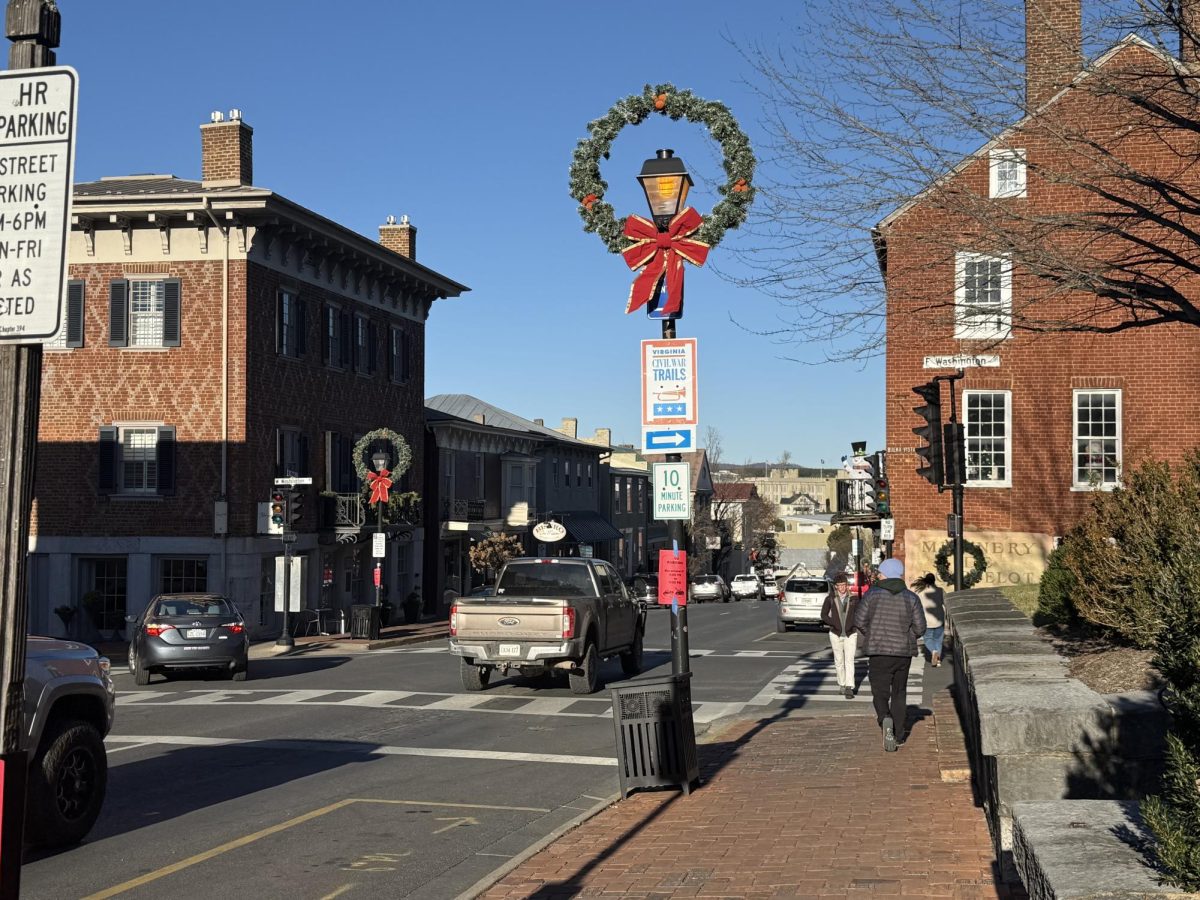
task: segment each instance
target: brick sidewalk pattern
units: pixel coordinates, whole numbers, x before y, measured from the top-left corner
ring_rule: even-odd
[[[936,898],[1015,898],[1025,895],[995,883],[992,845],[982,811],[974,806],[970,784],[945,782],[939,763],[938,729],[928,713],[897,753],[883,753],[880,733],[871,717],[768,718],[758,722],[739,721],[701,749],[705,784],[689,798],[678,792],[640,792],[606,810],[528,859],[480,896],[487,898],[631,897],[650,898],[713,897],[739,898],[897,896]]]

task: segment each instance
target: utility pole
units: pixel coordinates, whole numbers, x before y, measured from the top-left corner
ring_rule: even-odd
[[[965,441],[964,426],[958,421],[954,382],[964,378],[964,371],[960,368],[955,375],[938,377],[948,383],[950,398],[950,417],[944,429],[943,443],[946,465],[946,476],[950,484],[952,496],[952,511],[954,526],[953,543],[954,565],[954,585],[956,592],[963,589],[964,540],[963,527],[965,477]]]
[[[0,843],[0,897],[19,897],[27,759],[20,746],[24,723],[24,689],[27,618],[26,570],[40,398],[42,345],[0,345],[0,520],[10,524],[0,535],[0,663]],[[9,0],[6,11],[6,36],[10,39],[9,70],[55,66],[62,19],[53,0]]]
[[[675,676],[690,672],[690,653],[688,633],[687,598],[685,594],[685,602],[672,604],[671,635],[672,671]],[[673,550],[687,552],[686,531],[682,520],[671,519],[668,523],[668,540]],[[662,339],[676,339],[675,319],[667,317],[662,320]],[[666,457],[667,462],[682,463],[682,455],[678,453],[668,453]],[[691,491],[691,484],[685,486],[685,490]]]

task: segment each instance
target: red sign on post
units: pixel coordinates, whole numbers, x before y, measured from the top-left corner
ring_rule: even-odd
[[[675,601],[681,606],[687,605],[687,552],[662,549],[659,553],[658,588],[658,601],[660,605],[670,605]]]

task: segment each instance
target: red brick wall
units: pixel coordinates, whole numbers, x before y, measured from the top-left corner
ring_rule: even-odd
[[[202,182],[231,181],[243,184],[253,184],[253,154],[252,143],[253,129],[240,120],[202,125],[201,130]]]
[[[886,404],[889,469],[897,528],[896,554],[902,556],[905,529],[943,529],[951,500],[916,475],[915,437],[910,430],[922,423],[912,409],[921,402],[910,388],[948,370],[924,370],[925,355],[999,354],[1000,368],[969,368],[957,388],[1011,390],[1012,432],[1009,443],[1012,488],[967,488],[964,512],[968,528],[1063,534],[1077,519],[1088,502],[1088,492],[1072,491],[1073,388],[1118,388],[1122,389],[1123,467],[1127,470],[1148,458],[1176,460],[1200,442],[1200,369],[1193,363],[1200,348],[1200,329],[1178,325],[1159,325],[1106,336],[1078,334],[1033,335],[1019,330],[994,346],[954,339],[949,307],[954,297],[954,243],[967,250],[987,251],[986,238],[968,238],[979,224],[937,203],[922,203],[902,215],[888,232]],[[1012,139],[1010,146],[1025,148],[1030,167],[1027,198],[1008,200],[1031,217],[1087,208],[1094,201],[1070,186],[1040,182],[1035,171],[1038,165],[1063,171],[1071,165],[1060,144],[1031,130]],[[1124,124],[1109,106],[1082,90],[1055,107],[1070,122],[1088,122],[1093,136],[1116,147],[1116,129]],[[1181,162],[1161,140],[1135,140],[1124,134],[1119,152],[1143,170],[1173,172]],[[987,197],[988,163],[985,157],[972,163],[956,176],[955,184]],[[1076,316],[1095,300],[1084,293],[1065,294],[1043,307],[1053,314]],[[1015,307],[1041,289],[1019,267],[1014,270],[1012,292]],[[949,413],[949,393],[943,388],[943,411]],[[1184,289],[1200,298],[1200,284]],[[941,307],[938,316],[927,312],[932,305]]]
[[[212,536],[213,508],[220,484],[221,302],[222,261],[71,266],[71,277],[86,279],[84,348],[45,353],[33,532],[41,535]],[[418,491],[422,482],[424,407],[424,325],[371,309],[368,314],[379,324],[380,347],[378,373],[371,377],[329,369],[321,363],[318,316],[323,300],[339,299],[335,293],[306,285],[299,286],[306,303],[307,352],[302,361],[281,357],[275,351],[275,307],[279,275],[257,264],[234,261],[230,264],[228,491],[231,536],[255,534],[258,502],[268,499],[274,475],[276,426],[299,428],[308,435],[313,482],[300,530],[315,531],[317,493],[325,488],[324,431],[362,432],[385,426],[404,434],[414,453],[409,483]],[[98,493],[98,438],[100,426],[130,421],[159,421],[177,428],[177,475],[175,496],[142,500],[114,499]],[[110,280],[139,272],[181,278],[181,347],[155,351],[109,348],[108,295]],[[406,329],[412,342],[411,380],[402,386],[388,382],[384,342],[390,323]]]

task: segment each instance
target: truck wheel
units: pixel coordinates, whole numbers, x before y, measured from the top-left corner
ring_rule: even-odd
[[[578,671],[570,671],[568,676],[569,686],[572,693],[579,694],[592,694],[597,690],[598,682],[599,657],[594,643],[589,642],[586,649]]]
[[[78,843],[92,828],[101,810],[107,786],[107,762],[102,738],[97,729],[87,722],[66,719],[50,723],[50,729],[44,736],[29,773],[27,820],[28,837],[31,843],[47,847],[63,847]]]
[[[492,669],[468,662],[465,658],[460,658],[460,674],[463,687],[469,691],[480,691],[487,687]]]
[[[642,632],[638,630],[633,646],[627,651],[620,655],[620,660],[623,672],[627,676],[632,677],[640,674],[643,668],[643,647],[644,641]]]

